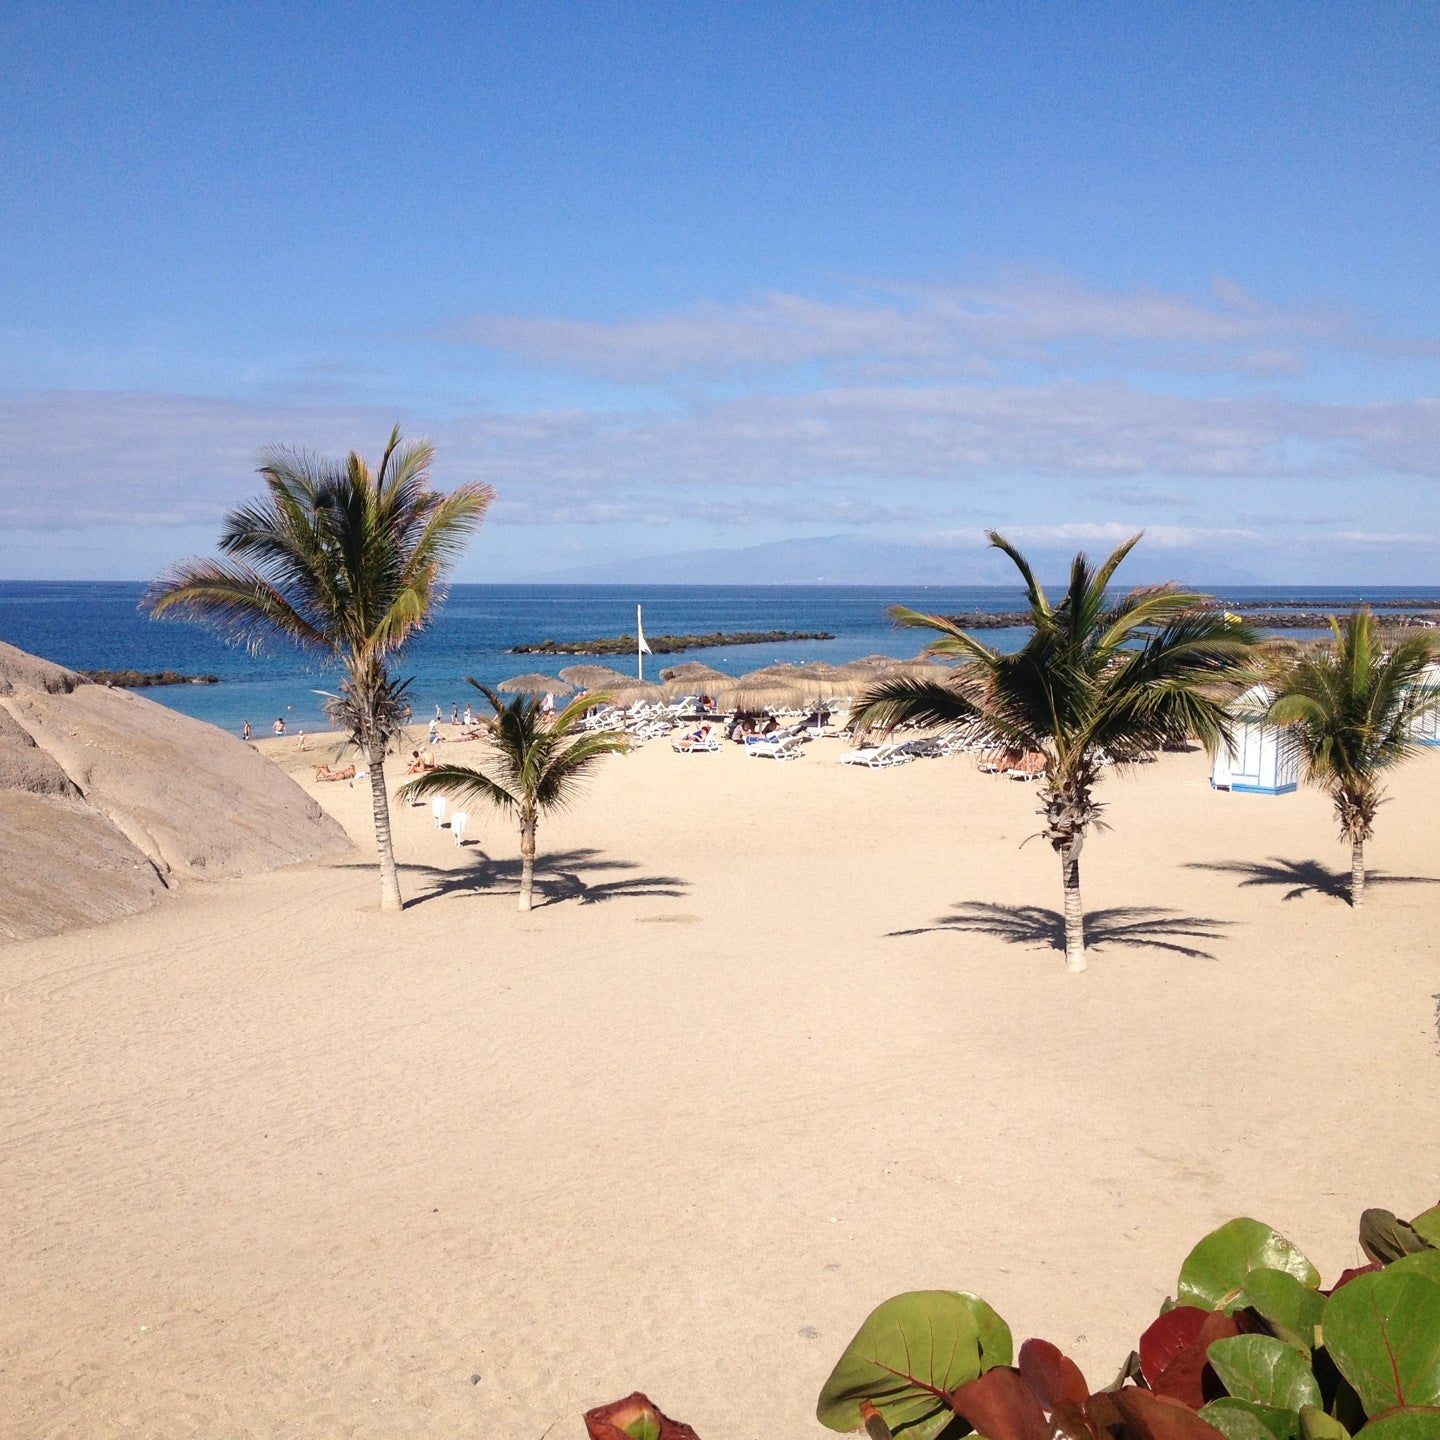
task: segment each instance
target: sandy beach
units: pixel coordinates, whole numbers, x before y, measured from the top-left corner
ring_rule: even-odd
[[[681,757],[662,742],[604,765],[580,806],[540,830],[545,904],[526,917],[514,908],[517,838],[502,818],[475,816],[463,850],[418,807],[395,811],[408,911],[377,912],[366,785],[313,785],[307,767],[331,753],[315,738],[264,746],[351,831],[357,853],[248,879],[189,884],[143,915],[0,950],[6,1295],[0,1311],[0,1436],[41,1437],[580,1435],[582,1409],[641,1387],[710,1440],[814,1434],[817,1388],[868,1309],[907,1287],[965,1287],[987,1296],[1017,1331],[1060,1342],[1102,1383],[1171,1287],[1184,1251],[1214,1223],[1247,1212],[1290,1232],[1328,1275],[1356,1260],[1355,1219],[1367,1203],[1412,1213],[1440,1199],[1437,913],[1440,893],[1440,752],[1402,769],[1369,851],[1376,883],[1360,915],[1333,894],[1347,860],[1323,798],[1214,795],[1203,754],[1173,755],[1104,787],[1111,830],[1089,841],[1083,874],[1094,939],[1088,975],[1066,976],[1053,942],[1059,891],[1055,857],[1035,841],[1034,792],[953,757],[874,773],[839,765],[841,743],[824,739],[787,767],[725,752]]]

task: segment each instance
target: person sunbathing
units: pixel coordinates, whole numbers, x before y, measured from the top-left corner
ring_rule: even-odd
[[[333,768],[323,762],[315,768],[315,781],[320,782],[347,781],[356,778],[357,771],[355,765],[351,764],[343,767]]]
[[[678,741],[674,743],[674,748],[680,751],[711,749],[711,735],[714,727],[709,724],[705,724],[681,737]]]
[[[405,770],[405,775],[417,775],[436,769],[437,765],[433,753],[430,748],[426,747],[412,751],[412,757]]]

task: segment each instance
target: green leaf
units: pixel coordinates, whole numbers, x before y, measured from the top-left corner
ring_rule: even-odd
[[[909,1433],[918,1437],[936,1434],[954,1417],[945,1397],[955,1388],[977,1378],[982,1370],[982,1341],[975,1297],[952,1291],[909,1292],[886,1301],[872,1311],[840,1358],[822,1389],[816,1416],[825,1427],[844,1432],[862,1427],[861,1402],[868,1401],[879,1410],[891,1430],[899,1434],[903,1426],[915,1426]],[[981,1312],[988,1329],[993,1312],[986,1305]],[[1002,1348],[994,1331],[991,1342]]]
[[[1422,1237],[1430,1246],[1440,1248],[1440,1205],[1436,1205],[1410,1220],[1410,1228]]]
[[[1323,1323],[1326,1349],[1343,1375],[1354,1387],[1370,1417],[1397,1406],[1440,1406],[1440,1283],[1413,1268],[1394,1267],[1358,1277],[1336,1291],[1327,1302]]]
[[[980,1349],[980,1369],[982,1373],[997,1366],[1008,1366],[1014,1363],[1013,1337],[1009,1326],[987,1302],[970,1292],[955,1292],[968,1308],[975,1323]]]
[[[1288,1411],[1298,1411],[1302,1404],[1320,1405],[1322,1399],[1320,1389],[1307,1360],[1293,1346],[1278,1338],[1259,1335],[1241,1335],[1214,1341],[1207,1350],[1207,1360],[1233,1398]]]
[[[1199,1416],[1217,1429],[1230,1440],[1298,1440],[1301,1434],[1299,1416],[1294,1412],[1234,1398],[1221,1398],[1207,1404],[1198,1411]]]
[[[657,1417],[652,1414],[642,1414],[629,1424],[624,1427],[624,1433],[634,1440],[659,1440],[660,1434],[660,1425]]]
[[[1251,1272],[1245,1282],[1244,1302],[1258,1314],[1281,1339],[1308,1352],[1313,1351],[1317,1344],[1316,1329],[1320,1326],[1325,1306],[1325,1297],[1286,1271],[1261,1268]]]
[[[1440,1409],[1407,1407],[1393,1411],[1370,1422],[1358,1434],[1368,1440],[1440,1440]]]
[[[1400,1258],[1387,1266],[1384,1273],[1409,1274],[1417,1274],[1440,1283],[1440,1249],[1427,1249]]]
[[[1302,1440],[1351,1440],[1349,1432],[1341,1422],[1318,1407],[1311,1405],[1305,1405],[1300,1408],[1299,1416]]]
[[[1240,1300],[1249,1273],[1259,1269],[1274,1269],[1290,1274],[1308,1288],[1318,1287],[1319,1273],[1293,1244],[1272,1228],[1244,1216],[1230,1221],[1202,1239],[1192,1250],[1181,1268],[1178,1291],[1179,1302],[1209,1309],[1231,1308]]]

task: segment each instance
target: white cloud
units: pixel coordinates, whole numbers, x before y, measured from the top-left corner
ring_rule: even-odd
[[[1237,480],[1251,487],[1275,480],[1401,483],[1440,478],[1440,402],[1427,400],[1358,405],[1252,398],[1180,398],[1122,385],[968,385],[834,387],[816,392],[700,401],[676,410],[477,412],[430,424],[425,417],[361,406],[259,405],[175,395],[76,393],[0,396],[0,521],[13,528],[185,525],[208,523],[252,489],[255,451],[277,440],[340,454],[352,444],[374,451],[398,418],[410,434],[430,433],[441,447],[437,472],[442,484],[484,478],[499,489],[494,523],[649,523],[684,517],[739,524],[800,519],[864,526],[915,519],[918,488],[932,492],[936,510],[995,514],[998,486],[1095,481],[1133,491],[1143,508],[1147,482],[1167,476],[1166,491]]]
[[[772,291],[730,304],[712,302],[665,314],[599,321],[552,316],[478,315],[449,328],[447,336],[548,364],[626,381],[654,381],[684,375],[717,376],[739,370],[820,365],[856,373],[990,374],[997,364],[1018,360],[1057,363],[1108,357],[1187,369],[1212,368],[1271,375],[1294,373],[1305,366],[1305,352],[1315,347],[1370,348],[1387,344],[1346,313],[1309,306],[1280,306],[1257,299],[1232,282],[1216,281],[1209,296],[1197,298],[1154,290],[1106,291],[1055,275],[1013,274],[990,285],[906,285],[872,281],[837,301]]]
[[[1142,530],[1147,548],[1174,550],[1219,543],[1251,542],[1261,538],[1256,530],[1245,528],[1210,528],[1159,523],[1137,524],[1126,522],[1076,522],[1050,525],[1012,525],[1004,527],[1004,537],[1018,544],[1046,546],[1066,546],[1098,544],[1114,547]]]

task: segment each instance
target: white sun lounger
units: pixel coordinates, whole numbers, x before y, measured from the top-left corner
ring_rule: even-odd
[[[786,761],[801,757],[803,743],[799,736],[787,735],[779,738],[754,741],[745,745],[745,753],[753,758],[771,758],[778,761]]]
[[[684,736],[672,742],[672,749],[678,753],[711,753],[718,752],[721,748],[721,742],[717,735],[712,733],[707,736],[699,738]]]
[[[907,748],[906,742],[892,744],[864,746],[849,752],[841,757],[842,764],[863,766],[867,768],[883,768],[897,764],[905,763],[916,758],[912,751]]]

